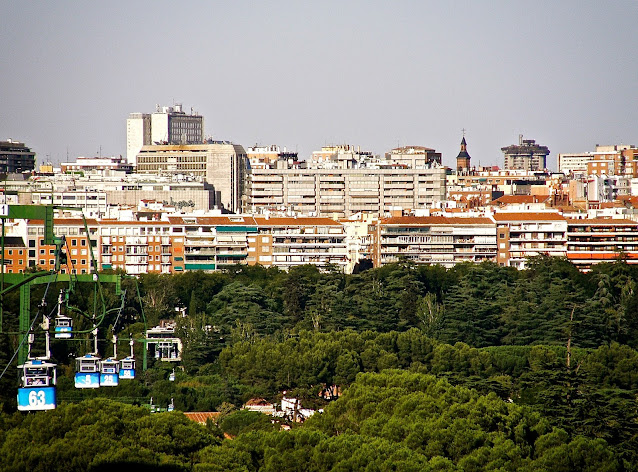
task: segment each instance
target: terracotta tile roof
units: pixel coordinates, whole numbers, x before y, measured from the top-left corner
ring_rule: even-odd
[[[255,217],[256,225],[263,226],[341,226],[341,223],[330,218],[324,217],[301,217],[297,218],[287,217],[271,217],[267,219],[262,217]]]
[[[83,225],[83,220],[80,218],[54,218],[54,225],[73,225],[71,224]],[[31,219],[27,221],[30,224],[43,224],[45,220],[39,219]],[[97,220],[93,219],[86,219],[87,225],[92,226],[97,226]]]
[[[194,224],[217,226],[228,226],[232,225],[245,226],[247,225],[252,226],[256,225],[255,218],[251,216],[233,216],[232,218],[228,216],[210,217],[191,217],[171,216],[167,218],[171,224],[185,225]],[[194,219],[196,223],[190,223],[184,221],[186,220],[191,221]]]
[[[166,221],[159,220],[137,221],[123,221],[112,219],[104,219],[99,221],[101,226],[122,225],[134,225],[143,226],[156,225],[165,226],[170,224]]]
[[[217,418],[220,414],[219,412],[185,412],[184,415],[189,419],[193,421],[202,424],[206,424],[207,419],[213,419]]]
[[[403,216],[401,217],[394,217],[382,220],[382,224],[387,225],[468,225],[472,224],[476,225],[481,224],[490,225],[494,225],[494,223],[491,219],[483,217],[455,217],[433,216],[425,217]]]
[[[549,200],[549,196],[529,195],[503,195],[497,199],[492,201],[492,205],[522,204],[541,203],[545,202]]]
[[[621,208],[625,206],[622,202],[618,201],[614,201],[610,202],[602,202],[600,203],[600,207],[601,209],[606,208]]]
[[[494,220],[498,222],[519,221],[565,221],[565,217],[557,213],[551,212],[500,212],[493,215]]]

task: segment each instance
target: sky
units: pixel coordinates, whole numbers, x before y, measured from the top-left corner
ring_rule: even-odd
[[[380,1],[170,1],[156,0],[93,2],[66,0],[57,2],[0,0],[0,141],[9,138],[27,143],[37,154],[37,162],[59,162],[79,156],[126,155],[126,118],[130,112],[153,112],[156,105],[180,103],[204,116],[205,134],[247,146],[277,144],[306,158],[324,145],[348,143],[379,155],[399,145],[422,145],[443,153],[443,164],[454,167],[464,129],[473,165],[503,165],[502,147],[517,143],[519,134],[551,149],[548,166],[555,169],[557,153],[593,151],[596,144],[638,144],[638,0],[600,0]]]

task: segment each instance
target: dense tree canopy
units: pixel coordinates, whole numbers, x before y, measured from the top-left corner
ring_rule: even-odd
[[[525,272],[490,264],[463,264],[451,269],[400,263],[347,275],[306,265],[283,272],[273,268],[237,266],[221,273],[189,272],[170,276],[151,274],[124,280],[125,310],[113,310],[101,324],[99,349],[104,356],[113,352],[110,340],[113,332],[130,333],[136,338],[163,319],[174,319],[185,349],[175,382],[167,380],[173,367],[150,359],[149,370],[115,388],[77,391],[73,386],[73,358],[92,349],[88,342],[53,341],[53,353],[58,366],[58,408],[53,412],[14,414],[16,379],[9,374],[0,379],[0,402],[5,413],[0,418],[0,470],[109,470],[115,463],[174,470],[638,470],[638,316],[637,269],[622,262],[596,265],[591,272],[581,273],[565,260],[538,256]],[[265,416],[236,409],[251,397],[262,397],[277,403],[284,391],[301,398],[307,407],[325,408],[325,413],[284,434]],[[13,293],[5,297],[4,333],[0,333],[0,367],[5,368],[20,342],[15,334],[18,297]],[[185,420],[179,413],[153,415],[136,405],[146,405],[152,396],[155,405],[165,406],[172,401],[178,411],[223,411],[218,423],[205,428]],[[89,328],[94,296],[90,289],[79,287],[74,294],[79,328]],[[341,398],[330,403],[317,395],[324,387],[338,384]],[[109,308],[116,308],[121,302],[107,286],[104,293]],[[40,304],[45,290],[41,286],[33,290],[32,308]],[[51,287],[48,303],[51,307],[60,286]],[[143,345],[137,344],[136,354],[140,360]],[[42,350],[42,339],[37,339],[35,350]],[[221,440],[224,433],[236,439]]]

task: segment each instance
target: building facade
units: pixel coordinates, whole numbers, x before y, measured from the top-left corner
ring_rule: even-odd
[[[135,159],[142,146],[156,144],[201,144],[204,140],[204,118],[196,113],[187,114],[183,111],[181,103],[170,106],[156,107],[156,111],[150,114],[138,113],[132,113],[127,120],[127,159],[129,163],[135,164]]]
[[[210,142],[196,145],[155,145],[143,146],[137,157],[137,172],[141,174],[169,175],[199,178],[214,186],[216,206],[231,212],[237,212],[241,211],[242,198],[245,193],[246,175],[248,168],[246,152],[242,146],[227,142]]]
[[[481,217],[444,217],[440,216],[422,217],[395,217],[379,221],[375,240],[376,248],[373,262],[377,267],[404,260],[416,263],[432,265],[438,264],[448,268],[460,263],[467,262],[477,263],[485,261],[495,261],[497,252],[496,243],[496,225],[492,219]]]
[[[504,169],[520,169],[528,171],[541,171],[545,170],[547,166],[546,161],[550,152],[547,146],[538,145],[535,140],[524,140],[522,135],[519,135],[519,145],[512,145],[501,148],[504,154]]]
[[[0,173],[6,174],[9,173],[16,173],[29,172],[35,170],[35,153],[23,143],[9,139],[5,141],[0,141]]]
[[[350,216],[359,212],[382,216],[398,208],[406,210],[429,208],[436,202],[444,200],[446,180],[445,167],[433,166],[422,169],[404,169],[400,168],[380,169],[369,168],[349,169],[253,169],[248,177],[247,201],[243,210],[247,213],[263,213],[270,210],[283,210],[308,215],[337,218]]]

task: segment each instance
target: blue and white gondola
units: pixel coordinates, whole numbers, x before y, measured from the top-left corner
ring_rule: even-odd
[[[91,353],[84,356],[76,358],[75,388],[100,388],[100,358],[92,355]]]
[[[33,411],[50,410],[56,408],[56,373],[55,364],[36,359],[26,361],[23,365],[18,366],[22,373],[21,378],[21,386],[18,390],[17,400],[18,404],[18,410],[23,411]]]

